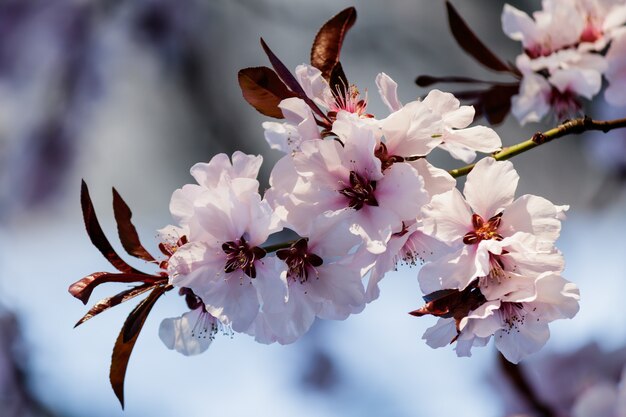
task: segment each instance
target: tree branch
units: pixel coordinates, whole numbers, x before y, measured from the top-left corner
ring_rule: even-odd
[[[509,380],[512,385],[527,404],[537,412],[537,416],[544,417],[556,417],[557,413],[548,405],[539,398],[537,396],[527,380],[520,366],[510,362],[500,353],[498,353],[498,360],[503,373]]]
[[[588,131],[601,131],[606,133],[612,130],[626,127],[626,118],[603,121],[596,121],[585,115],[585,117],[571,120],[565,122],[556,127],[544,132],[537,132],[532,138],[514,145],[504,148],[498,152],[494,153],[491,157],[497,160],[506,160],[546,143],[570,134],[579,134]],[[448,171],[453,177],[457,178],[468,174],[476,164],[471,164],[466,166]]]

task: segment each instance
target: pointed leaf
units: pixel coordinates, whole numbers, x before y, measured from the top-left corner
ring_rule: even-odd
[[[483,65],[495,71],[502,72],[517,73],[512,68],[501,60],[480,40],[463,19],[449,1],[446,1],[448,19],[451,31],[455,39],[461,48]]]
[[[97,272],[87,276],[76,282],[70,285],[68,290],[70,294],[82,301],[84,305],[87,304],[92,292],[98,285],[110,282],[131,283],[135,282],[150,283],[154,283],[167,280],[167,277],[161,277],[153,275],[149,275],[142,273],[119,273]]]
[[[260,41],[263,49],[277,74],[287,86],[295,93],[297,97],[305,101],[310,108],[324,120],[330,123],[327,117],[311,99],[306,94],[302,87],[294,76],[272,51],[261,37]]]
[[[138,337],[141,329],[149,313],[157,300],[165,292],[165,287],[161,286],[154,289],[150,295],[135,307],[126,320],[116,341],[113,351],[109,377],[112,388],[123,409],[124,407],[124,386],[125,376],[131,354]],[[133,335],[129,338],[125,338],[126,334]],[[132,332],[128,330],[131,326],[134,330]]]
[[[149,283],[137,286],[121,292],[113,296],[101,300],[97,303],[75,324],[74,329],[88,320],[105,311],[120,304],[144,293],[152,289],[156,284]]]
[[[339,13],[324,24],[317,33],[311,48],[311,65],[319,69],[326,80],[330,80],[331,74],[336,65],[339,61],[341,48],[347,31],[354,25],[357,15],[354,7],[349,7]]]
[[[280,119],[284,118],[282,111],[278,106],[283,99],[296,96],[293,92],[289,90],[283,82],[272,69],[265,67],[255,67],[240,70],[238,74],[238,81],[243,94],[244,99],[258,111],[267,116]]]
[[[444,76],[442,77],[425,75],[421,75],[416,78],[416,84],[421,87],[427,87],[434,84],[439,83],[477,83],[492,84],[492,82],[480,80],[468,77],[456,76]]]
[[[153,256],[143,247],[139,239],[136,229],[131,220],[132,216],[131,210],[116,190],[117,189],[113,188],[113,203],[114,215],[117,225],[119,237],[122,244],[127,253],[130,255],[149,262],[154,262],[155,260]]]
[[[479,105],[481,108],[482,113],[490,124],[495,125],[500,124],[507,116],[511,108],[511,102],[512,96],[516,95],[519,91],[519,84],[513,85],[495,85],[486,91],[479,100]]]
[[[98,221],[88,189],[84,179],[81,185],[81,204],[85,226],[91,241],[111,264],[120,271],[126,273],[136,273],[141,274],[141,272],[127,264],[124,260],[120,258],[111,245],[105,235]]]
[[[332,91],[336,96],[343,97],[348,94],[348,90],[349,82],[343,70],[341,63],[337,62],[333,68],[330,75],[329,84]]]
[[[167,287],[163,286],[158,286],[151,292],[149,296],[140,303],[129,315],[125,324],[124,329],[123,341],[127,342],[136,336],[140,332],[146,317],[157,300],[165,291]]]

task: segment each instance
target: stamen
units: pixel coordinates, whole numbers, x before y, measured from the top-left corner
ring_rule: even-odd
[[[276,251],[276,256],[287,264],[288,268],[287,276],[293,281],[298,281],[302,284],[308,281],[310,271],[314,273],[316,277],[320,277],[316,267],[323,265],[323,259],[317,255],[308,251],[308,244],[307,239],[301,238],[288,248]]]
[[[236,271],[240,269],[248,276],[251,278],[256,278],[256,272],[255,263],[256,261],[265,257],[266,251],[259,247],[250,247],[243,236],[239,240],[226,242],[222,244],[222,249],[227,256],[224,268],[224,272],[229,273]]]
[[[360,210],[365,205],[378,206],[378,203],[375,197],[374,193],[376,189],[376,181],[370,181],[354,171],[351,171],[349,176],[350,186],[338,191],[339,193],[347,197],[349,200],[348,206],[356,210]]]

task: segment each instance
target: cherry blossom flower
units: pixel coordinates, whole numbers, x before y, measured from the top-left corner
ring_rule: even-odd
[[[360,312],[364,307],[364,291],[361,272],[357,258],[349,252],[360,243],[360,238],[336,227],[337,220],[330,217],[321,217],[312,225],[310,237],[298,239],[288,247],[277,251],[276,256],[288,266],[282,273],[288,284],[288,294],[286,302],[279,301],[263,304],[262,311],[255,323],[247,332],[255,336],[256,340],[263,343],[270,343],[277,341],[282,344],[293,343],[309,329],[316,317],[326,319],[343,320],[351,314]]]
[[[445,288],[453,288],[464,289],[476,278],[490,275],[498,266],[505,249],[510,253],[520,247],[523,253],[525,233],[536,236],[533,253],[553,252],[553,245],[560,233],[560,219],[566,207],[556,206],[547,200],[537,196],[525,195],[513,200],[519,177],[509,161],[498,162],[491,158],[486,158],[479,161],[467,178],[464,190],[465,200],[458,190],[454,189],[446,193],[435,195],[430,203],[424,209],[424,231],[438,239],[453,245],[456,249],[453,253],[426,265],[420,270],[419,279],[422,291],[426,294]]]
[[[453,318],[443,318],[433,327],[427,330],[423,337],[431,347],[441,347],[456,341],[455,350],[458,356],[471,356],[471,347],[476,346],[485,346],[493,334],[496,347],[510,362],[517,363],[525,357],[539,350],[547,341],[549,337],[548,323],[561,318],[572,318],[578,311],[579,292],[577,287],[553,272],[545,272],[529,282],[526,278],[526,285],[521,285],[519,289],[503,295],[500,299],[485,302],[472,311],[457,324]],[[512,277],[511,281],[524,281],[524,276]]]
[[[389,154],[403,157],[418,156],[425,156],[436,147],[440,147],[448,152],[454,157],[468,163],[475,159],[477,151],[488,153],[498,150],[502,145],[501,141],[496,132],[489,128],[482,126],[468,127],[474,119],[475,111],[472,106],[460,106],[460,102],[452,94],[433,89],[422,101],[413,101],[400,108],[384,119],[380,123],[385,145]],[[399,105],[397,98],[389,98],[384,99]],[[379,83],[383,82],[384,78],[380,78]],[[390,87],[385,90],[394,91]],[[385,83],[393,82],[388,79]]]
[[[297,177],[284,180],[279,184],[294,187],[269,192],[268,199],[276,211],[284,214],[284,222],[297,230],[307,230],[313,219],[328,212],[337,214],[343,220],[350,232],[363,238],[368,252],[382,253],[394,230],[399,230],[403,221],[417,218],[421,208],[428,200],[423,180],[414,168],[404,163],[393,164],[382,172],[381,160],[374,155],[378,144],[377,138],[370,127],[351,122],[351,118],[339,118],[333,126],[341,142],[333,140],[308,141],[301,144],[301,151],[276,165],[272,173],[272,178],[283,178],[297,173]],[[398,204],[401,198],[403,204]]]
[[[188,185],[174,193],[170,205],[173,217],[189,230],[186,243],[177,249],[170,258],[167,266],[171,284],[192,289],[204,302],[209,313],[236,331],[245,331],[259,312],[260,302],[264,297],[274,297],[273,293],[260,295],[254,282],[268,280],[274,283],[273,287],[266,283],[260,288],[276,291],[284,297],[286,292],[286,283],[280,279],[280,263],[274,257],[266,257],[266,251],[260,247],[267,239],[269,234],[278,230],[270,207],[258,194],[258,181],[249,177],[256,176],[260,159],[235,153],[232,166],[225,155],[217,155],[209,164],[195,165],[191,172],[201,185]],[[222,167],[218,181],[212,174],[216,167]]]

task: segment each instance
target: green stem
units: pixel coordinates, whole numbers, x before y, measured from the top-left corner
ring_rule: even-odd
[[[504,148],[490,156],[497,160],[505,160],[510,158],[558,138],[571,134],[579,134],[588,131],[601,131],[605,133],[615,129],[626,127],[626,118],[603,121],[597,121],[585,116],[586,117],[570,120],[565,122],[556,127],[544,132],[537,132],[532,138],[514,145]],[[466,166],[448,171],[455,179],[468,174],[476,164],[471,164]]]

